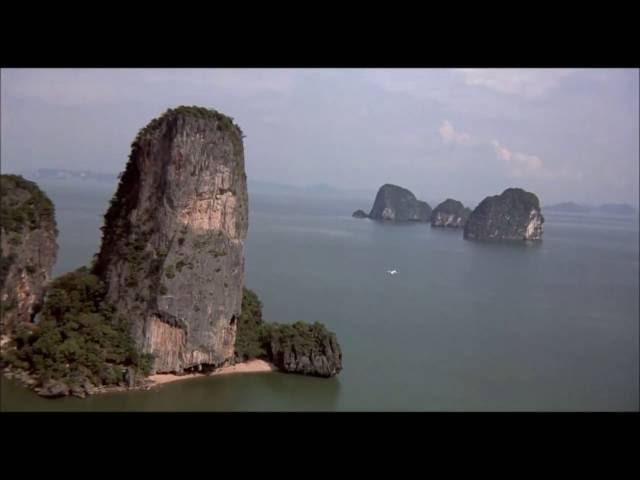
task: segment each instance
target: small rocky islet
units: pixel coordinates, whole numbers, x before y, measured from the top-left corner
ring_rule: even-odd
[[[428,203],[418,200],[412,192],[402,187],[391,184],[384,184],[378,191],[368,217],[375,220],[394,222],[429,222],[432,210]]]
[[[90,265],[50,280],[57,251],[54,205],[36,185],[18,176],[2,175],[1,262],[2,334],[0,362],[4,373],[46,397],[83,396],[99,392],[147,387],[149,375],[160,373],[183,374],[212,371],[244,360],[265,359],[284,372],[332,378],[342,370],[342,352],[335,334],[319,323],[276,324],[262,321],[261,305],[255,294],[244,287],[244,243],[248,226],[248,201],[242,132],[230,117],[211,109],[184,106],[169,110],[140,130],[132,145],[130,157],[105,217],[100,248]]]
[[[433,210],[430,223],[432,227],[460,228],[464,227],[471,213],[470,209],[465,207],[461,202],[453,199],[447,199],[441,203]]]

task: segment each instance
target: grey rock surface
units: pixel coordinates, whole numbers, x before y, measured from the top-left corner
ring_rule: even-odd
[[[130,158],[105,219],[102,244],[93,269],[107,284],[107,300],[115,305],[117,312],[130,320],[133,337],[141,350],[155,356],[152,372],[182,372],[187,369],[224,366],[233,360],[237,318],[240,314],[244,276],[244,246],[248,225],[248,197],[241,130],[230,118],[215,111],[196,107],[179,107],[154,120],[141,131],[133,143]]]

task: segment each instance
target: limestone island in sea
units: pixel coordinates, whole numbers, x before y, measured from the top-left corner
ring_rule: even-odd
[[[379,188],[372,207],[368,216],[363,210],[358,210],[353,213],[353,217],[360,218],[369,218],[375,220],[391,222],[429,222],[431,217],[431,208],[427,202],[418,200],[412,192],[400,186],[389,184],[385,184]]]
[[[464,228],[464,238],[472,240],[516,240],[521,241],[542,240],[544,218],[542,214],[539,199],[534,193],[528,192],[520,188],[508,188],[502,194],[493,196],[487,197],[473,210]]]
[[[51,203],[32,182],[2,176],[2,185],[12,208],[5,210],[3,194],[1,279],[3,308],[15,311],[3,317],[0,361],[5,374],[22,382],[43,396],[87,395],[104,391],[145,388],[172,378],[255,370],[273,370],[325,377],[337,375],[342,369],[342,353],[335,335],[319,323],[274,324],[262,321],[261,304],[255,294],[244,287],[244,243],[248,228],[248,201],[242,130],[229,117],[209,108],[182,106],[165,112],[141,130],[132,144],[130,157],[105,216],[100,248],[91,265],[65,274],[48,283],[57,250],[55,243],[55,212]],[[44,252],[36,261],[33,252],[39,249]],[[36,311],[40,321],[33,322]]]
[[[464,227],[471,213],[470,209],[465,207],[461,202],[450,198],[442,202],[432,211],[431,220],[431,226],[434,227],[460,228]]]

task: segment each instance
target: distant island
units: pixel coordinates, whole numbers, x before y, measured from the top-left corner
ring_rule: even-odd
[[[343,188],[325,184],[295,185],[248,179],[248,187],[252,194],[271,195],[311,196],[320,197],[349,198],[368,198],[371,194],[371,190],[367,189]]]
[[[38,180],[70,180],[93,181],[108,183],[113,183],[117,181],[118,177],[117,173],[102,173],[89,170],[54,169],[54,168],[42,168],[31,171],[26,171],[18,172],[22,175]]]
[[[431,217],[432,210],[428,203],[417,199],[413,193],[407,189],[393,184],[385,184],[379,188],[372,207],[368,215],[362,210],[358,210],[352,214],[354,218],[369,218],[375,220],[394,222],[429,222]]]
[[[459,201],[449,198],[437,206],[433,211],[431,217],[431,226],[434,227],[460,228],[464,227],[471,213],[471,209],[467,208]]]
[[[546,211],[564,213],[598,214],[611,215],[622,215],[627,216],[636,214],[637,210],[629,204],[611,203],[598,206],[591,206],[583,205],[572,202],[564,202],[544,207]]]
[[[471,240],[538,240],[542,239],[544,218],[542,214],[539,199],[535,194],[519,188],[508,188],[499,195],[487,197],[473,210],[464,228],[464,238]]]
[[[626,204],[603,204],[596,209],[597,212],[606,214],[623,215],[632,215],[636,214],[636,209],[630,205]]]
[[[550,205],[545,207],[545,211],[555,212],[580,213],[589,213],[592,209],[586,206],[577,204],[573,202],[564,202],[558,204]]]

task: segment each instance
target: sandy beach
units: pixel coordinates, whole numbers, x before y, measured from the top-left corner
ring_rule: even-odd
[[[184,375],[166,374],[160,374],[152,375],[147,378],[153,382],[152,386],[156,386],[177,381],[185,380],[193,378],[208,376],[224,375],[238,373],[252,373],[277,371],[277,369],[274,365],[263,360],[256,359],[234,365],[221,368],[211,373],[204,374],[196,373]]]

